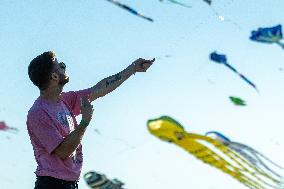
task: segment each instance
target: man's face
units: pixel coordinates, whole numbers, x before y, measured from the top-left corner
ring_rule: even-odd
[[[62,62],[58,63],[57,59],[55,57],[54,64],[54,69],[53,73],[57,74],[58,78],[56,77],[52,77],[58,80],[58,84],[63,87],[65,84],[69,82],[69,77],[66,73],[65,70],[66,72],[66,65]]]

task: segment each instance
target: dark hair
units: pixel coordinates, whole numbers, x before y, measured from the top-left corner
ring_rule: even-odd
[[[47,88],[48,86],[52,71],[54,65],[53,60],[54,60],[56,55],[55,54],[53,51],[47,51],[49,52],[45,52],[33,59],[30,63],[28,67],[28,74],[30,79],[33,83],[35,85],[41,90],[43,90]]]

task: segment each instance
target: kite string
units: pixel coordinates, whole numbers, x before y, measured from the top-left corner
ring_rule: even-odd
[[[120,138],[115,138],[109,137],[103,134],[97,129],[95,129],[95,132],[99,135],[103,137],[105,137],[109,139],[114,141],[118,141],[122,144],[128,147],[129,148],[133,148],[131,149],[135,148],[135,147],[129,144],[129,143],[124,140]]]
[[[225,18],[225,17],[220,14],[219,13],[214,7],[213,8],[211,4],[210,8],[215,16],[220,20],[223,21],[233,24],[235,26],[240,30],[242,30],[242,28],[239,24],[235,22],[230,19]]]
[[[137,149],[150,143],[150,141],[139,143],[141,144],[134,145],[130,145],[130,143],[123,139],[119,138],[115,138],[109,137],[103,134],[97,129],[95,129],[95,132],[99,135],[103,137],[107,137],[106,138],[114,141],[118,141],[125,146],[125,148],[119,151],[114,153],[114,155],[120,154],[118,155],[120,155],[125,152],[131,150],[136,150],[134,149],[138,150]]]

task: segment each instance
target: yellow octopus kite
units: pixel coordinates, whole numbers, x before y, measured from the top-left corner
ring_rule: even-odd
[[[235,179],[249,188],[254,189],[266,189],[271,188],[280,189],[284,189],[284,180],[271,174],[266,173],[260,170],[254,166],[251,162],[239,155],[224,144],[219,141],[207,136],[191,133],[186,132],[181,124],[176,121],[170,117],[166,116],[161,117],[156,119],[148,120],[147,125],[150,133],[164,141],[170,142],[175,144],[181,147],[197,158],[205,163],[210,165],[233,177]]]

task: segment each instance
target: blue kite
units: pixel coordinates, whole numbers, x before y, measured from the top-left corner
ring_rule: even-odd
[[[279,41],[283,39],[282,30],[282,25],[278,24],[280,25],[273,26],[275,27],[258,28],[258,30],[254,31],[251,32],[250,40],[254,41],[268,44],[272,44],[275,43],[284,48],[284,43],[283,43]]]
[[[212,1],[213,0],[202,0],[205,2],[210,5],[211,5]]]
[[[250,85],[257,91],[258,91],[258,90],[255,84],[249,80],[249,79],[239,72],[232,66],[227,62],[227,60],[226,55],[215,53],[217,52],[212,52],[210,55],[210,59],[213,61],[224,65],[237,74],[246,82]]]

